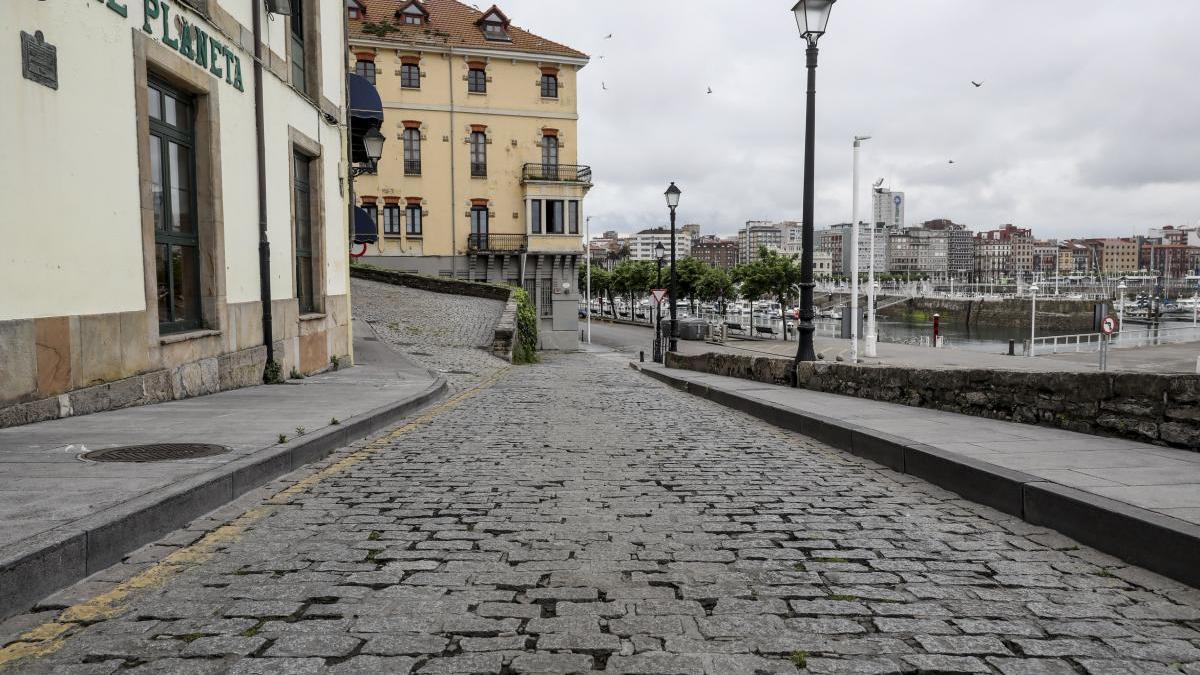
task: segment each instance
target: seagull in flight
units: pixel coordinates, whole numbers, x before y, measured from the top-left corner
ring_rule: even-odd
[[[955,161],[952,159],[947,162],[950,164],[955,164]]]
[[[603,90],[607,90],[606,83],[602,81],[602,88]]]
[[[711,87],[707,87],[707,94],[712,94],[713,92],[712,88]]]
[[[613,38],[613,34],[611,33],[607,35],[606,35],[604,39],[609,39]]]
[[[981,87],[985,83],[981,82],[971,81],[972,84],[977,88]]]

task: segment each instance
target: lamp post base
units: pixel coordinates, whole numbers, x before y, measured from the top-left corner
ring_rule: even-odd
[[[877,336],[873,334],[867,334],[864,339],[864,356],[874,358],[877,356],[876,346],[877,342]]]

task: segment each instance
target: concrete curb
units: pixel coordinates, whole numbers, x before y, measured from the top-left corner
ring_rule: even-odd
[[[748,414],[776,426],[801,433],[839,449],[898,471],[920,478],[963,497],[1020,518],[1032,524],[1048,527],[1090,546],[1188,585],[1200,588],[1200,526],[1049,481],[1030,475],[895,436],[857,427],[852,424],[758,400],[677,377],[658,369],[632,362],[631,367],[674,388]]]
[[[125,554],[176,530],[200,516],[277,477],[325,457],[337,449],[389,425],[441,396],[447,385],[445,378],[440,377],[414,396],[385,405],[281,445],[272,446],[229,463],[150,492],[67,525],[0,549],[0,620],[18,614],[46,596],[120,561]]]

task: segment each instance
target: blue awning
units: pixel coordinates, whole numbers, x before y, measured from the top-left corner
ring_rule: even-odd
[[[355,207],[354,212],[355,216],[354,231],[354,243],[362,244],[365,243],[375,243],[378,239],[378,235],[376,223],[366,211],[360,207]]]
[[[381,98],[375,86],[367,79],[354,73],[347,73],[350,101],[350,116],[366,120],[377,120],[381,123],[384,119]]]

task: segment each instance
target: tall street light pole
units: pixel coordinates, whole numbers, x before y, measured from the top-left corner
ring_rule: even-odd
[[[676,262],[676,209],[679,203],[681,191],[672,181],[664,194],[670,211],[671,248],[670,255],[670,333],[669,350],[673,352],[677,351],[677,285]]]
[[[825,32],[831,10],[835,0],[800,0],[792,8],[801,35],[806,41],[807,92],[805,142],[802,246],[800,323],[798,331],[798,346],[791,375],[792,383],[796,384],[796,369],[801,361],[815,361],[813,292],[814,286],[813,262],[814,248],[814,222],[815,104],[816,70],[818,59],[818,40]]]
[[[591,295],[591,276],[592,258],[590,246],[590,224],[591,216],[585,217],[585,258],[587,266],[586,277],[586,335],[588,344],[592,344],[591,325],[592,300]]]
[[[858,363],[859,288],[860,284],[859,243],[859,234],[860,228],[858,211],[859,205],[859,158],[861,142],[870,139],[870,136],[855,136],[853,143],[852,213],[851,248],[851,264],[852,274],[850,342],[850,361],[854,364]]]
[[[661,300],[655,304],[656,315],[655,330],[655,337],[653,345],[654,360],[659,363],[663,362],[661,319],[662,315]],[[660,240],[655,247],[655,255],[657,266],[656,282],[655,289],[661,289],[661,283],[662,269],[666,255],[665,248]]]

